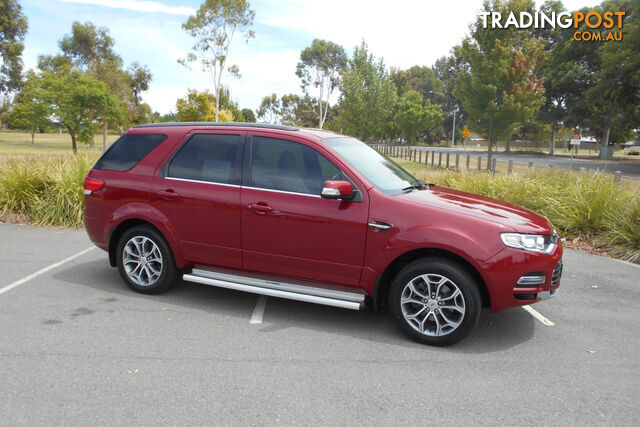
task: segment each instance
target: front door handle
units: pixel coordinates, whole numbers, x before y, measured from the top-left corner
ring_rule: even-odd
[[[272,209],[270,206],[263,202],[260,202],[256,203],[252,203],[248,205],[248,208],[258,214],[264,214],[272,211]]]
[[[178,197],[180,195],[179,194],[170,189],[166,189],[168,190],[164,190],[158,191],[158,195],[165,199],[173,199]]]

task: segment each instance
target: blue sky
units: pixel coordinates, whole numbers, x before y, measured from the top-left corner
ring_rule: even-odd
[[[415,65],[432,65],[436,59],[448,53],[451,47],[461,41],[482,5],[482,0],[419,1],[399,0],[392,2],[336,0],[309,1],[293,0],[249,0],[257,15],[253,28],[257,36],[247,43],[236,38],[230,52],[229,62],[240,66],[241,79],[223,78],[223,83],[230,87],[232,97],[238,101],[241,107],[256,109],[264,96],[269,94],[300,93],[299,80],[294,72],[301,50],[310,45],[314,38],[324,38],[340,44],[349,51],[364,38],[373,54],[384,59],[387,66],[406,68]],[[177,63],[177,59],[186,56],[193,42],[180,27],[202,1],[130,0],[20,0],[29,22],[29,29],[25,42],[24,61],[27,68],[35,67],[38,55],[58,53],[58,40],[70,32],[72,23],[89,21],[98,26],[108,28],[115,41],[115,49],[127,65],[135,61],[148,66],[153,74],[151,88],[143,97],[155,110],[165,113],[175,109],[175,101],[190,88],[201,90],[213,88],[210,77],[198,69],[190,70]],[[565,0],[565,6],[571,10],[600,2],[591,0]]]

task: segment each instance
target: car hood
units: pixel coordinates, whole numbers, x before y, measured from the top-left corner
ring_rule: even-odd
[[[414,191],[398,196],[411,203],[432,208],[446,210],[483,219],[492,223],[496,223],[513,228],[516,232],[538,234],[552,234],[552,229],[547,219],[542,216],[522,207],[505,202],[474,194],[434,185],[425,190]]]

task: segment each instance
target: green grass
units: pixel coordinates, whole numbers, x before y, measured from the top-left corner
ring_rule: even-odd
[[[35,133],[35,143],[31,145],[31,134],[24,132],[2,130],[0,133],[0,156],[15,155],[47,155],[54,154],[58,155],[67,154],[72,152],[70,136],[66,133]],[[88,145],[78,143],[78,148],[79,152],[89,152],[93,151],[102,152],[102,135],[95,135],[95,149],[90,149]],[[109,144],[116,140],[119,135],[114,135],[108,134],[108,141]]]

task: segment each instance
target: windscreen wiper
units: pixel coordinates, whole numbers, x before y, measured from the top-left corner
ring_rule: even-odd
[[[420,183],[413,185],[409,186],[402,189],[402,191],[417,190],[426,189],[433,185],[434,184],[425,184],[424,182],[420,181],[418,182]]]

